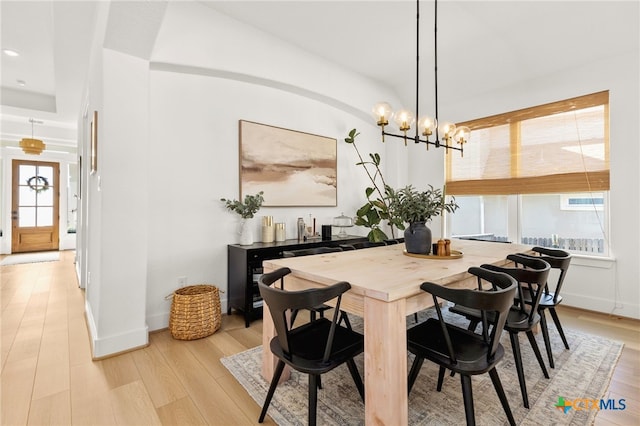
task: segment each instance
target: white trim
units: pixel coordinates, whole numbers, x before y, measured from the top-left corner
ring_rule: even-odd
[[[147,346],[149,342],[148,335],[149,330],[147,325],[142,328],[129,330],[125,333],[110,336],[103,338],[93,339],[92,345],[93,347],[93,358],[99,358],[111,355],[116,354],[136,348]]]
[[[626,302],[622,304],[618,303],[618,307],[616,307],[616,301],[612,299],[606,299],[600,296],[598,297],[585,296],[584,294],[572,293],[565,291],[562,292],[563,301],[562,306],[568,306],[603,313],[617,315],[630,318],[640,318],[640,304],[636,303],[630,303]]]
[[[153,331],[160,330],[168,328],[169,324],[170,311],[166,312],[152,315],[146,317],[146,321],[149,331]],[[221,299],[221,313],[226,315],[228,303],[227,299]]]
[[[94,315],[93,317],[91,306],[85,298],[85,314],[86,320],[91,342],[92,349],[92,353],[95,353],[95,342],[94,337],[97,336],[97,331],[94,320]]]
[[[149,342],[148,335],[149,330],[148,326],[139,329],[129,330],[125,333],[117,334],[103,338],[97,337],[98,335],[90,305],[86,300],[85,305],[85,310],[92,348],[92,356],[94,359],[116,354],[136,348],[147,346]]]
[[[616,263],[616,259],[612,257],[600,256],[592,256],[577,254],[572,253],[572,257],[571,264],[577,266],[583,266],[596,268],[611,269],[614,265]]]

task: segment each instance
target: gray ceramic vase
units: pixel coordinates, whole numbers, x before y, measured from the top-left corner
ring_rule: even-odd
[[[432,245],[432,236],[430,228],[426,226],[425,222],[414,222],[416,223],[411,223],[409,227],[405,229],[404,234],[405,242],[405,246],[408,253],[429,255]]]

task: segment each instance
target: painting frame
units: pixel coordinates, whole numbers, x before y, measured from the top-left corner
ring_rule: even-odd
[[[90,158],[91,162],[91,166],[90,173],[95,174],[98,168],[98,111],[94,111],[92,117],[90,129],[90,135],[91,153]]]
[[[239,175],[240,199],[264,191],[264,207],[337,207],[337,139],[333,138],[246,120],[239,120]]]

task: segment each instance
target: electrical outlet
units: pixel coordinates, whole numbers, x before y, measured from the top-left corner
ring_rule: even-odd
[[[181,287],[183,287],[187,285],[187,277],[185,276],[181,276],[177,278],[178,284]]]

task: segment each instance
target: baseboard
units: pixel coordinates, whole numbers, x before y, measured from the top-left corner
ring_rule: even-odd
[[[634,319],[640,319],[640,305],[637,303],[629,303],[629,301],[618,301],[600,298],[582,295],[584,294],[570,293],[565,291],[562,293],[563,305],[569,306],[586,310],[609,314],[613,314]]]
[[[92,347],[92,358],[95,360],[115,355],[135,349],[147,346],[149,342],[148,336],[149,328],[147,325],[141,328],[130,330],[125,333],[118,334],[105,337],[98,337],[97,330],[89,302],[85,302],[85,314],[90,335],[90,339]]]
[[[147,316],[146,321],[150,332],[153,332],[159,330],[168,328],[170,312],[165,312],[167,313],[163,313]]]
[[[169,328],[169,323],[170,311],[167,311],[147,316],[146,321],[150,332]],[[224,314],[227,312],[227,299],[221,299],[221,313]]]

